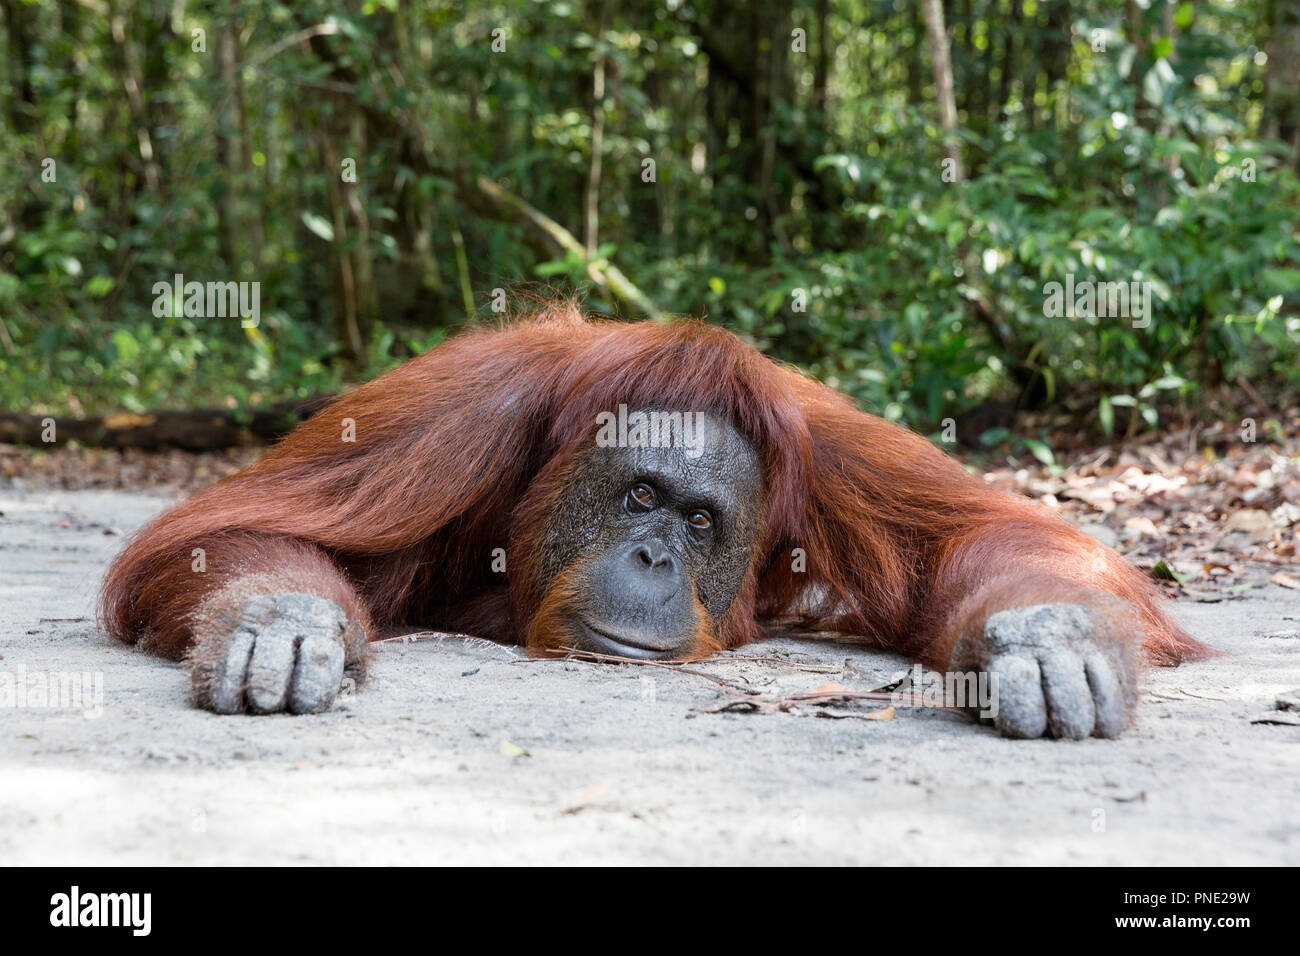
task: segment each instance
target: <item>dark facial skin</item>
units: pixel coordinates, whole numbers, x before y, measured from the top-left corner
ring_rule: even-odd
[[[744,580],[759,528],[763,490],[761,459],[746,439],[722,420],[704,414],[695,443],[681,447],[594,447],[575,464],[568,492],[548,523],[548,567],[544,569],[543,588],[563,569],[574,568],[576,601],[564,609],[563,620],[571,648],[642,658],[684,657],[706,621],[700,607],[719,626]]]

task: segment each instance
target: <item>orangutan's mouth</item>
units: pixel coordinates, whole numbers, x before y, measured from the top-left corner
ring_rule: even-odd
[[[611,629],[591,624],[584,620],[575,620],[579,634],[578,649],[604,654],[641,659],[671,659],[678,656],[687,646],[688,642],[667,646],[656,646],[644,643],[629,637],[616,635]]]

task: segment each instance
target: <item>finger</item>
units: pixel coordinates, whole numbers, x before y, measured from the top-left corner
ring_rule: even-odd
[[[219,714],[235,714],[244,711],[244,694],[249,662],[254,646],[253,632],[241,628],[232,635],[215,666],[210,668],[196,669],[194,673],[195,695],[201,705]]]
[[[293,620],[280,619],[273,622],[258,634],[248,666],[248,676],[245,697],[250,711],[254,713],[271,713],[283,710],[295,662],[297,637],[297,629]]]
[[[258,596],[245,603],[228,637],[217,634],[198,641],[192,657],[192,695],[199,706],[221,714],[242,713],[246,708],[247,671],[257,635],[273,613],[272,603],[267,596]]]
[[[1103,654],[1094,651],[1085,657],[1086,676],[1093,700],[1096,718],[1093,732],[1095,736],[1108,738],[1119,736],[1127,725],[1127,715],[1120,683],[1110,663]]]
[[[1031,658],[1011,655],[1002,655],[994,658],[988,667],[994,700],[998,709],[994,722],[1004,736],[1019,738],[1035,738],[1041,736],[1047,728],[1047,714],[1038,662]]]
[[[1071,650],[1059,649],[1041,654],[1039,661],[1048,712],[1048,724],[1053,737],[1069,739],[1081,739],[1091,734],[1095,724],[1095,712],[1092,693],[1088,684],[1081,655]]]
[[[286,709],[295,714],[316,713],[328,710],[332,705],[342,681],[344,666],[344,648],[335,628],[313,630],[304,637],[298,649],[297,660],[293,671]]]

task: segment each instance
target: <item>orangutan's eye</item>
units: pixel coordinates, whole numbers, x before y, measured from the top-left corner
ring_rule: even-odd
[[[637,483],[629,490],[625,504],[626,508],[633,513],[652,510],[657,504],[655,492],[649,485],[642,483]]]
[[[687,521],[691,528],[696,532],[702,534],[711,529],[713,522],[711,515],[707,511],[698,509],[688,514]]]

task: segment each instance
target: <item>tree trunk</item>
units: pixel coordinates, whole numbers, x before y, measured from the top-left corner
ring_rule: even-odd
[[[1265,45],[1268,60],[1266,65],[1263,127],[1267,135],[1289,144],[1292,150],[1292,166],[1300,172],[1300,10],[1292,0],[1270,0],[1268,8],[1269,33]]]
[[[9,125],[17,138],[36,135],[39,130],[39,113],[32,76],[31,50],[36,36],[37,8],[20,0],[0,0],[0,12],[3,16],[7,38],[8,80],[10,87]],[[40,224],[41,208],[29,189],[24,189],[20,197],[15,197],[10,205],[9,197],[5,197],[3,219],[0,223],[0,246],[8,245],[18,230],[31,231]]]
[[[8,77],[10,89],[10,125],[17,136],[25,136],[37,131],[39,116],[32,77],[31,53],[35,42],[37,8],[20,0],[0,0],[0,12],[3,16],[7,39]]]
[[[592,81],[592,117],[591,154],[584,201],[584,231],[588,260],[596,257],[598,245],[599,221],[599,198],[602,170],[602,160],[605,118],[606,59],[600,49],[605,31],[606,4],[601,0],[596,0],[594,14],[595,59]]]
[[[948,39],[944,23],[941,0],[923,0],[923,9],[935,80],[936,98],[940,116],[940,121],[946,140],[945,149],[947,157],[951,162],[953,173],[957,182],[963,179],[960,143],[956,135],[957,119]]]
[[[237,145],[233,137],[234,125],[231,111],[227,107],[216,119],[215,135],[218,162],[222,170],[221,195],[216,205],[218,218],[218,244],[221,256],[231,276],[239,275],[238,247],[239,223],[237,196],[240,175]],[[236,51],[237,39],[231,26],[227,24],[215,25],[213,39],[219,86],[218,102],[230,104],[237,72]]]

